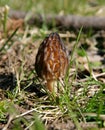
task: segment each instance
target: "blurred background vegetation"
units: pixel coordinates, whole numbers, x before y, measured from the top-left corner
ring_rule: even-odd
[[[15,0],[0,0],[0,6],[3,6],[7,4],[7,5],[11,7],[10,8],[15,10],[30,11],[37,13],[45,14],[48,13],[55,13],[66,14],[70,13],[68,14],[73,14],[90,15],[95,15],[99,14],[100,16],[100,12],[103,16],[104,15],[105,9],[104,4],[105,6],[105,0],[51,0],[53,1],[49,0],[21,0],[23,1]]]

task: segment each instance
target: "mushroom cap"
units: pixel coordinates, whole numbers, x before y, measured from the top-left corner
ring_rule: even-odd
[[[68,66],[68,56],[67,51],[63,43],[63,42],[58,33],[54,32],[56,33],[53,33],[49,34],[49,36],[45,38],[43,42],[41,44],[39,48],[38,52],[36,56],[35,69],[37,73],[37,75],[41,78],[45,80],[53,80],[61,78],[63,78],[67,70]]]

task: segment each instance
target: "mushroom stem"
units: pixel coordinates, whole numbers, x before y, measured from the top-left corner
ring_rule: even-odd
[[[57,93],[57,81],[55,80],[47,80],[46,86],[49,91],[52,92]]]

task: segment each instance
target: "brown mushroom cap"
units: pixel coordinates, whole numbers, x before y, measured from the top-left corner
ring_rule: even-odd
[[[61,78],[64,77],[65,74],[67,70],[68,66],[68,58],[67,51],[58,33],[52,33],[47,37],[45,38],[43,42],[42,42],[40,46],[36,57],[35,68],[36,71],[39,77],[45,80],[57,79],[61,77]]]

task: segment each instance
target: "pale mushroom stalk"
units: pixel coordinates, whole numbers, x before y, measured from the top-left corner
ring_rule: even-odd
[[[47,80],[46,86],[49,91],[52,92],[57,93],[57,80]]]

